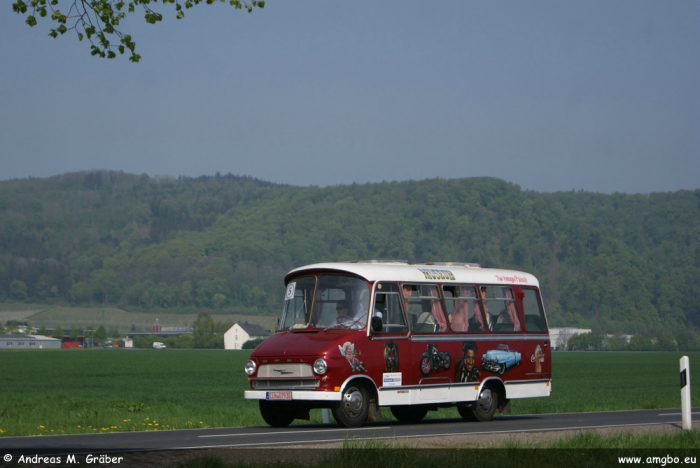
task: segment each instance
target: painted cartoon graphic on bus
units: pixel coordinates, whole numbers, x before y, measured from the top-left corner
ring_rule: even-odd
[[[465,341],[463,344],[463,357],[457,361],[454,380],[457,382],[480,382],[480,371],[476,364],[477,344],[473,341]]]
[[[521,360],[521,354],[517,351],[510,350],[507,344],[499,344],[496,349],[487,351],[482,357],[482,369],[494,373],[503,374],[508,370],[520,364]]]
[[[395,342],[393,341],[387,341],[384,346],[385,372],[390,373],[399,371],[399,352]]]
[[[531,362],[535,362],[535,372],[537,373],[541,373],[542,371],[542,367],[541,365],[544,361],[544,354],[540,346],[541,345],[537,345],[533,354],[531,357]]]
[[[342,356],[345,356],[352,368],[353,372],[366,372],[364,365],[364,363],[357,358],[357,355],[361,354],[361,350],[355,351],[354,343],[346,342],[341,346],[339,345],[338,347]]]
[[[433,371],[439,372],[443,367],[445,370],[449,369],[451,362],[451,355],[447,352],[438,351],[435,344],[427,344],[427,351],[423,353],[419,363],[421,372],[425,377]]]

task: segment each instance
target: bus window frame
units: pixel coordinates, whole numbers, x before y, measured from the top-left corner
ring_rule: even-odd
[[[392,295],[397,295],[399,311],[403,319],[404,323],[405,331],[383,331],[384,327],[388,325],[385,323],[386,317],[382,316],[382,331],[373,331],[371,325],[368,329],[370,335],[377,338],[384,336],[390,337],[394,339],[408,338],[411,332],[410,320],[408,320],[408,312],[405,308],[402,286],[400,283],[393,281],[376,281],[372,287],[372,300],[370,305],[374,313],[377,299],[377,295],[382,294],[387,296]],[[398,290],[395,292],[378,291],[382,287],[379,285],[392,285]],[[389,324],[390,327],[396,324]]]
[[[521,333],[534,334],[542,334],[549,333],[549,327],[547,319],[547,315],[544,306],[541,295],[541,291],[539,287],[523,286],[520,289],[519,297],[522,307],[523,325]],[[525,319],[527,316],[524,305],[525,301],[525,291],[533,291],[537,302],[539,313],[538,318],[542,320],[543,322],[544,331],[528,331],[527,322]]]
[[[442,295],[442,299],[444,303],[444,310],[448,324],[448,330],[452,333],[458,334],[481,335],[485,334],[488,329],[486,316],[484,318],[484,311],[482,302],[480,296],[480,285],[473,283],[468,284],[462,283],[441,283],[439,289]],[[455,330],[453,327],[453,314],[450,314],[447,307],[448,302],[455,302],[458,300],[463,300],[470,302],[474,305],[474,316],[481,327],[479,331],[469,330],[469,318],[467,313],[467,330]],[[471,288],[474,292],[476,296],[464,296],[466,297],[455,296],[448,298],[445,292],[445,287],[451,287],[458,288],[462,287]],[[480,315],[481,320],[477,319]],[[454,306],[452,310],[454,311]]]
[[[407,323],[411,334],[416,335],[443,335],[450,332],[450,326],[447,315],[442,293],[442,283],[405,282],[407,283],[400,283],[400,293],[406,314]],[[432,331],[418,331],[414,330],[414,325],[412,321],[410,309],[407,305],[412,299],[416,301],[437,301],[440,305],[442,313],[442,317],[445,322],[445,329]],[[424,296],[420,295],[416,297],[408,296],[404,295],[404,286],[416,286],[420,287],[427,286],[434,287],[437,292],[437,296]],[[439,323],[432,310],[432,303],[431,305],[431,313],[436,329]],[[417,319],[428,311],[424,311],[416,317]],[[431,324],[426,322],[429,326]]]

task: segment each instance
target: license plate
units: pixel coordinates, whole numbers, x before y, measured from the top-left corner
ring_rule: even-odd
[[[266,399],[271,400],[292,400],[292,392],[267,392],[266,397]]]

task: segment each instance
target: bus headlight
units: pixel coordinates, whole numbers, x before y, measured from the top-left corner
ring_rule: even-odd
[[[255,362],[251,360],[248,360],[245,365],[245,372],[250,376],[252,376],[255,372],[257,367]]]
[[[313,367],[316,374],[322,375],[326,373],[327,369],[327,364],[324,359],[318,359],[315,361]]]

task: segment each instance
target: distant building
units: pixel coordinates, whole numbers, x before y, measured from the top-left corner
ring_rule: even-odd
[[[575,335],[577,335],[591,332],[591,329],[571,328],[566,327],[564,328],[552,328],[549,330],[550,336],[551,347],[556,350],[564,350],[568,349],[568,340]]]
[[[270,333],[258,324],[236,323],[224,334],[224,343],[225,349],[242,349],[242,345],[247,341],[267,337]]]
[[[0,349],[61,349],[61,340],[54,338],[38,335],[12,334],[0,334]]]

